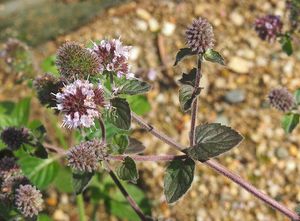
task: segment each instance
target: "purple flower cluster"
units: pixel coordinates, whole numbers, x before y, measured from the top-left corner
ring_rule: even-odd
[[[116,72],[118,77],[125,76],[130,78],[134,74],[130,73],[130,67],[128,63],[128,60],[130,48],[129,46],[123,46],[122,42],[118,39],[113,39],[111,40],[102,40],[99,44],[95,44],[93,49],[92,50],[98,55],[100,62],[100,68],[101,72],[105,71],[109,71]]]
[[[269,101],[270,105],[278,110],[283,112],[287,112],[291,110],[295,105],[296,103],[294,98],[292,94],[285,88],[276,88],[272,90],[271,90],[268,96]]]
[[[256,19],[255,24],[255,29],[258,35],[262,40],[266,40],[272,43],[281,32],[282,28],[283,25],[281,21],[280,16],[272,15],[267,15]]]
[[[90,127],[94,125],[94,119],[100,116],[98,106],[104,106],[104,94],[100,84],[97,88],[92,84],[87,81],[77,80],[76,81],[68,85],[63,88],[61,93],[55,94],[57,102],[57,106],[56,108],[64,114],[63,126],[70,128],[76,128],[81,126],[86,127]]]

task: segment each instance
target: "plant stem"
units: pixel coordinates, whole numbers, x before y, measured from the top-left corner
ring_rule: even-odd
[[[154,162],[171,161],[177,159],[185,159],[189,156],[185,155],[149,155],[145,156],[135,155],[129,155],[133,160],[143,162],[149,161]],[[107,159],[109,160],[118,161],[122,161],[128,156],[126,155],[120,155],[116,156],[108,156]]]
[[[198,99],[197,95],[192,104],[191,111],[191,119],[190,136],[190,146],[196,145],[195,144],[195,135],[196,123],[198,107]],[[202,59],[202,55],[198,55],[197,60],[197,68],[195,81],[194,90],[194,96],[200,85],[200,80],[202,76],[201,71]]]
[[[208,160],[203,163],[220,174],[225,176],[252,194],[257,198],[261,200],[271,207],[280,212],[294,221],[300,221],[300,216],[296,213],[273,199],[262,192],[255,187],[250,184],[239,176],[235,174],[217,162],[213,160]],[[184,150],[186,147],[178,143],[171,138],[156,129],[151,125],[146,122],[141,118],[132,113],[132,117],[136,122],[153,135],[159,139],[180,151],[184,153]]]
[[[101,141],[102,145],[105,145],[106,143],[106,134],[105,125],[102,118],[100,116],[98,119],[100,125],[101,133]]]
[[[140,218],[143,221],[147,221],[147,217],[145,216],[140,208],[134,200],[129,194],[119,180],[111,168],[108,162],[107,161],[103,161],[104,165],[105,165],[106,169],[113,180],[114,182],[117,186],[123,195],[129,203],[133,209]]]
[[[86,221],[85,217],[85,213],[84,202],[82,194],[80,194],[76,196],[76,200],[79,214],[79,220],[82,221]]]

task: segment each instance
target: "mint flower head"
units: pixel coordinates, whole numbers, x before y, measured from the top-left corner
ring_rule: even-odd
[[[278,110],[283,112],[287,112],[291,110],[295,105],[296,103],[294,98],[292,94],[285,88],[278,88],[271,90],[268,96],[269,101],[270,105]]]
[[[38,215],[38,214],[42,209],[43,202],[42,195],[39,190],[38,190],[33,186],[28,184],[26,185],[20,185],[16,192],[15,200],[15,204],[20,212],[27,218],[31,218]]]
[[[204,18],[200,18],[193,20],[192,24],[187,28],[186,33],[186,38],[187,44],[192,50],[193,51],[199,53],[197,54],[203,53],[207,50],[213,48],[214,44],[214,34],[212,25]]]
[[[22,144],[24,144],[28,142],[30,138],[29,130],[27,128],[21,127],[23,128],[12,127],[8,127],[3,130],[0,137],[1,137],[2,141],[6,144],[8,149],[13,151],[18,149],[20,148]]]
[[[97,87],[87,81],[80,80],[76,80],[76,81],[68,85],[63,88],[61,93],[55,94],[57,105],[56,109],[64,114],[63,125],[69,128],[88,127],[94,126],[94,119],[100,117],[100,113],[98,107],[104,105],[104,94],[100,85]]]
[[[93,49],[91,50],[98,55],[100,62],[100,68],[101,72],[106,71],[116,72],[118,77],[124,76],[129,77],[133,74],[131,73],[130,72],[130,67],[128,63],[128,60],[130,52],[130,46],[124,46],[120,40],[121,39],[114,39],[110,40],[102,40],[99,44],[95,44]]]
[[[99,163],[98,162],[104,159],[106,154],[105,153],[104,147],[99,140],[91,140],[93,141],[89,141],[83,142],[71,148],[67,153],[68,164],[72,169],[83,172],[91,172],[96,171],[99,165]]]
[[[280,19],[280,16],[272,15],[267,15],[256,19],[255,22],[255,30],[260,38],[263,40],[268,40],[266,41],[272,42],[276,39],[277,35],[281,33],[282,27],[283,25]]]

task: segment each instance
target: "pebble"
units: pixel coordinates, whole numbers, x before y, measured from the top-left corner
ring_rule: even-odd
[[[215,121],[215,123],[219,123],[223,125],[228,126],[229,125],[229,121],[227,117],[223,115],[218,115]]]
[[[138,17],[143,18],[141,19],[147,20],[147,21],[151,19],[151,17],[152,17],[150,13],[144,9],[140,8],[139,7],[136,11]]]
[[[245,74],[249,73],[250,69],[253,67],[253,63],[245,59],[238,57],[234,57],[230,58],[228,65],[229,68],[235,72],[239,73],[240,74]]]
[[[237,89],[230,91],[225,94],[225,100],[230,103],[234,104],[236,103],[240,103],[244,101],[245,99],[245,91],[241,89]]]
[[[53,219],[57,221],[69,221],[70,219],[68,215],[61,210],[59,209],[55,211],[53,215]]]
[[[130,51],[130,57],[129,55],[130,60],[134,61],[137,60],[141,52],[141,48],[137,46],[133,46]]]
[[[137,29],[138,29],[145,32],[146,30],[147,32],[148,26],[147,22],[143,21],[145,20],[136,20],[135,22]]]
[[[162,33],[166,36],[171,36],[174,32],[176,28],[176,25],[170,22],[164,22],[162,29]]]
[[[155,18],[151,18],[148,22],[149,26],[151,32],[157,32],[158,31],[160,27],[158,22]]]
[[[288,157],[289,155],[289,153],[287,149],[282,147],[280,147],[276,149],[275,152],[276,156],[280,159],[284,159]]]
[[[244,24],[244,17],[240,14],[237,12],[233,12],[230,14],[230,18],[234,25],[235,24],[236,26],[240,26]]]

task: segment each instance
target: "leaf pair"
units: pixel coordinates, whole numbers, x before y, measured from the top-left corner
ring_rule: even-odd
[[[201,161],[205,161],[213,157],[215,157],[229,150],[240,143],[243,138],[240,134],[229,127],[223,126],[217,123],[212,123],[199,126],[196,129],[196,145],[185,150],[185,151],[190,158],[182,160],[175,160],[170,163],[166,170],[166,174],[164,180],[164,193],[166,197],[168,203],[172,203],[176,201],[186,193],[190,187],[192,183],[194,175],[195,164],[194,160]]]

